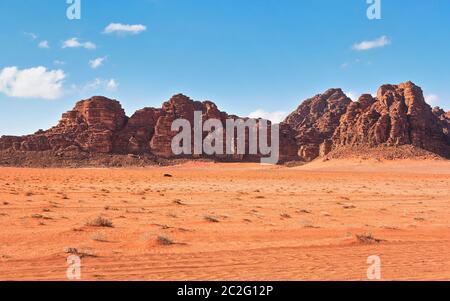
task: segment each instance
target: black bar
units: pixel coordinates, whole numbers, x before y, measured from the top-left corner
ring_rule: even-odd
[[[46,295],[58,292],[69,293],[71,298],[77,297],[85,299],[92,292],[111,295],[117,297],[129,299],[130,293],[148,296],[143,300],[155,300],[154,297],[176,297],[187,298],[194,297],[199,300],[232,297],[258,297],[264,299],[296,297],[306,300],[306,296],[326,296],[333,297],[342,296],[347,297],[351,296],[358,297],[362,300],[368,297],[374,297],[385,298],[393,293],[399,293],[405,295],[417,296],[421,295],[426,296],[434,295],[438,293],[446,295],[450,292],[450,282],[0,282],[0,291],[12,293],[17,296],[23,293],[41,295]]]

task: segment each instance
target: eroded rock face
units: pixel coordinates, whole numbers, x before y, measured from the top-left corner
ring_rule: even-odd
[[[296,132],[289,124],[285,123],[280,123],[280,139],[279,144],[280,148],[279,153],[280,157],[280,161],[294,161],[299,159],[298,154],[299,149],[297,143],[296,136]]]
[[[450,158],[450,113],[438,108],[433,109],[425,102],[422,90],[411,82],[398,85],[385,85],[380,88],[376,97],[366,94],[361,96],[357,102],[353,102],[339,89],[331,89],[304,102],[280,125],[280,161],[302,160],[311,161],[347,146],[366,147],[384,147],[410,145]],[[139,159],[143,154],[150,158],[174,158],[171,147],[172,139],[179,132],[171,130],[173,121],[180,118],[188,120],[193,129],[195,111],[201,111],[201,126],[211,118],[218,119],[225,129],[227,119],[237,120],[239,117],[220,111],[214,103],[209,101],[202,102],[194,101],[180,93],[164,103],[160,109],[152,108],[145,108],[136,112],[129,119],[118,101],[99,96],[77,102],[73,110],[63,114],[61,121],[54,127],[46,131],[40,130],[34,134],[21,137],[5,136],[0,138],[0,152],[7,150],[8,156],[17,152],[26,153],[32,152],[51,153],[66,158],[86,158],[86,154],[108,154],[129,155]],[[236,155],[215,155],[214,158],[224,160],[257,161],[262,155]],[[243,119],[254,122],[254,130],[261,125],[259,120]],[[247,153],[249,148],[248,130],[245,145]],[[194,155],[187,158],[209,157],[204,154]],[[211,133],[203,132],[203,140]],[[224,131],[224,143],[226,140],[226,131]]]
[[[113,149],[113,138],[115,133],[124,127],[128,119],[119,102],[103,97],[96,96],[89,99],[78,102],[73,110],[63,114],[62,118],[57,126],[43,133],[50,141],[50,149],[63,150],[67,148],[73,149],[74,146],[83,151],[95,153],[110,153]]]
[[[164,103],[162,107],[162,115],[157,122],[155,128],[155,133],[150,142],[150,148],[155,155],[167,158],[173,156],[171,145],[171,142],[178,132],[173,132],[171,129],[172,123],[177,119],[187,119],[193,127],[194,115],[194,110],[200,110],[202,106],[200,102],[195,102],[186,96],[180,94],[172,97],[169,101]]]
[[[437,108],[433,110],[425,101],[422,90],[411,82],[407,82],[397,85],[385,85],[380,88],[376,97],[368,94],[362,95],[357,102],[351,102],[340,89],[331,89],[322,94],[307,100],[284,121],[296,131],[296,140],[299,158],[305,161],[311,161],[341,147],[352,146],[363,146],[370,147],[411,145],[446,157],[450,157],[450,131],[448,114]]]
[[[130,117],[124,128],[114,135],[113,146],[113,150],[115,153],[130,154],[142,154],[150,151],[149,141],[155,135],[155,128],[158,121],[163,114],[162,109],[144,108],[134,113],[132,117]]]
[[[211,157],[223,160],[234,161],[257,161],[262,156],[259,154],[249,154],[249,133],[247,130],[245,143],[246,155],[239,155],[235,147],[235,154],[227,154],[226,147],[227,131],[226,133],[227,120],[235,120],[240,118],[236,116],[229,115],[225,112],[220,111],[216,105],[210,101],[201,102],[195,101],[184,95],[180,94],[174,96],[167,102],[163,104],[161,111],[161,115],[155,126],[154,134],[150,142],[150,151],[157,156],[165,158],[170,158],[174,156],[172,150],[171,144],[173,139],[178,133],[178,131],[172,131],[171,127],[174,121],[178,119],[184,119],[188,121],[191,127],[191,148],[192,156],[187,156],[192,158]],[[221,148],[223,154],[217,154],[213,156],[203,153],[201,154],[195,153],[194,140],[194,126],[196,121],[194,117],[194,112],[201,112],[199,127],[203,128],[205,122],[211,119],[219,120],[223,130],[223,145]],[[260,120],[243,118],[242,121],[254,121],[253,129],[257,131]],[[203,131],[202,142],[216,129],[214,127],[211,131]],[[237,145],[237,139],[235,135],[234,141]],[[269,124],[267,131],[271,129]]]
[[[449,156],[449,147],[443,124],[425,101],[422,90],[411,82],[398,85],[384,85],[378,91],[376,99],[369,95],[362,95],[358,102],[349,104],[347,111],[342,117],[333,137],[334,148],[349,145],[367,145],[372,147],[382,145],[389,146],[412,145],[445,156]]]
[[[446,137],[446,141],[450,146],[450,110],[449,112],[445,112],[445,111],[438,107],[437,107],[433,109],[433,114],[438,118],[440,123],[443,130],[444,136]]]
[[[321,147],[322,144],[331,139],[336,129],[339,125],[341,116],[346,112],[348,105],[353,101],[345,95],[341,89],[330,89],[324,93],[316,96],[305,101],[291,114],[286,119],[284,123],[290,126],[296,133],[296,142],[298,146],[297,152],[299,157],[306,161],[310,161],[318,157],[320,153],[324,153],[330,149],[329,147]]]
[[[83,124],[87,125],[90,129],[116,131],[123,128],[127,120],[125,113],[118,101],[99,96],[94,96],[92,98],[78,102],[73,110],[63,114],[62,119],[60,122],[59,126],[66,127],[78,126]]]
[[[50,150],[63,151],[66,149],[73,151],[74,147],[82,151],[97,153],[110,153],[113,149],[113,136],[115,132],[123,128],[127,121],[127,117],[119,102],[102,97],[92,97],[92,98],[78,102],[73,110],[63,114],[62,118],[58,125],[46,131],[40,131],[32,135],[21,137],[4,137],[0,139],[0,149],[7,149],[11,148],[21,151],[46,151]]]
[[[178,133],[178,131],[172,131],[171,128],[173,122],[178,119],[184,119],[190,122],[192,130],[191,138],[193,142],[194,132],[194,112],[198,111],[202,112],[202,127],[205,120],[212,118],[217,119],[222,121],[222,126],[225,126],[225,121],[228,116],[227,114],[218,110],[217,106],[213,103],[208,101],[203,102],[194,101],[182,94],[179,94],[172,97],[169,101],[164,103],[162,107],[162,114],[155,126],[155,133],[150,142],[150,149],[155,155],[169,158],[173,156],[171,145],[172,140]],[[207,133],[203,135],[206,137]]]
[[[176,119],[183,119],[188,120],[192,128],[192,152],[194,149],[193,145],[194,129],[194,112],[201,111],[201,128],[207,120],[218,119],[225,130],[227,118],[235,120],[239,118],[220,111],[214,103],[210,101],[201,102],[195,101],[179,93],[163,104],[161,109],[145,108],[136,112],[128,119],[119,102],[102,97],[94,97],[78,102],[72,111],[64,113],[58,125],[46,131],[40,131],[32,135],[20,137],[7,136],[0,138],[0,150],[12,150],[28,152],[34,152],[55,151],[58,156],[75,157],[77,152],[138,155],[149,154],[164,158],[170,158],[174,157],[171,146],[173,137],[179,133],[171,130],[172,124]],[[214,157],[225,160],[257,160],[260,155],[226,155],[226,130],[223,131],[224,137],[223,155],[215,155]],[[293,133],[289,127],[284,130],[287,134],[283,145],[288,145],[287,141],[292,141]],[[192,158],[207,157],[203,154],[195,154],[186,156]],[[211,133],[203,132],[203,140]],[[259,125],[259,120],[255,120],[255,128]],[[245,144],[248,151],[248,135]],[[288,153],[293,151],[286,147]]]

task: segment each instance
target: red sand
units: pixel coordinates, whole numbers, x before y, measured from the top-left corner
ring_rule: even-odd
[[[450,163],[446,161],[402,161],[386,163],[376,163],[353,161],[313,162],[303,167],[291,168],[253,164],[231,164],[191,163],[176,167],[135,169],[30,169],[0,168],[0,280],[66,280],[66,249],[70,247],[95,257],[82,257],[82,279],[123,280],[366,280],[367,256],[376,255],[381,258],[382,280],[450,280]],[[88,227],[88,221],[102,215],[113,222],[114,228]],[[382,242],[369,244],[358,241],[355,235],[370,234]],[[158,244],[157,237],[162,235],[176,243],[168,246]]]

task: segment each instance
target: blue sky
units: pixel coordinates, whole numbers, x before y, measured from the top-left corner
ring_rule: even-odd
[[[94,95],[103,95],[120,100],[128,115],[145,106],[159,106],[174,94],[183,93],[196,100],[213,100],[223,110],[244,116],[258,110],[268,116],[280,116],[295,109],[302,100],[333,87],[339,87],[353,96],[368,92],[373,94],[382,83],[398,83],[410,80],[421,86],[430,102],[450,110],[450,0],[382,0],[382,20],[369,20],[366,15],[367,0],[81,0],[81,20],[70,20],[66,18],[67,0],[0,0],[0,135],[13,134],[26,134],[55,125],[63,112],[71,109],[76,101]]]

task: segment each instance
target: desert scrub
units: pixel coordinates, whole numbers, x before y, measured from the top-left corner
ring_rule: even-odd
[[[113,226],[113,222],[110,220],[106,218],[100,216],[96,218],[87,222],[86,225],[92,227],[107,227],[112,228]]]
[[[168,246],[176,244],[170,239],[164,236],[158,236],[157,238],[157,242],[159,245]]]
[[[369,234],[364,234],[356,235],[357,240],[361,243],[365,244],[369,244],[380,243],[383,241],[380,239],[375,238],[371,233],[367,233]]]
[[[72,247],[66,247],[64,250],[65,253],[75,255],[81,257],[79,258],[90,257],[97,257],[93,251],[89,250],[83,250]]]

